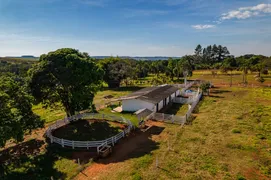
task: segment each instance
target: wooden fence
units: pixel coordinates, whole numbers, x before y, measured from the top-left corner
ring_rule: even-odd
[[[46,134],[47,137],[50,138],[51,143],[56,143],[64,147],[81,148],[88,148],[86,149],[93,148],[97,148],[98,151],[100,147],[106,145],[110,145],[114,146],[121,138],[123,138],[130,133],[130,132],[134,127],[130,121],[122,117],[120,117],[109,115],[101,114],[87,113],[83,113],[85,114],[80,114],[57,121],[47,129]],[[69,124],[70,122],[79,120],[80,119],[104,119],[113,121],[117,121],[121,123],[124,123],[128,125],[124,130],[116,135],[101,141],[73,141],[59,138],[55,137],[52,135],[52,131],[65,125]]]

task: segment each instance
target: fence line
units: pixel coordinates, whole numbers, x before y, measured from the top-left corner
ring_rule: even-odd
[[[161,121],[167,123],[171,123],[183,125],[187,122],[188,119],[191,115],[201,98],[202,96],[202,92],[200,92],[196,98],[194,98],[191,106],[184,116],[178,116],[169,114],[159,113],[154,112],[150,114],[150,115],[145,118],[145,120],[151,119],[152,120]]]
[[[130,121],[122,117],[120,117],[109,115],[102,114],[86,113],[82,113],[84,114],[80,114],[60,120],[57,121],[46,130],[46,135],[50,140],[51,143],[56,143],[62,146],[63,147],[67,146],[65,147],[80,148],[88,148],[86,149],[93,148],[97,148],[103,146],[104,144],[109,145],[113,145],[113,146],[122,138],[123,138],[130,133],[130,132],[134,127]],[[69,124],[70,122],[79,120],[80,119],[104,119],[114,121],[119,121],[117,122],[128,124],[127,128],[126,128],[121,132],[116,135],[101,141],[73,141],[59,138],[55,137],[52,135],[52,131],[65,125]]]

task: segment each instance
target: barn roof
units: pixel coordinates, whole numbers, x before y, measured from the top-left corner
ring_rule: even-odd
[[[179,90],[178,88],[170,85],[165,85],[161,86],[151,87],[144,88],[138,91],[132,93],[128,95],[121,98],[121,100],[135,99],[139,99],[145,101],[153,103],[158,103],[162,100],[166,98],[177,91],[178,90]]]

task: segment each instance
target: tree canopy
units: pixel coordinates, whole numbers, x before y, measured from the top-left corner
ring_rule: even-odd
[[[64,48],[49,53],[41,56],[38,64],[32,68],[29,72],[30,79],[29,84],[32,93],[38,102],[42,102],[45,106],[54,106],[59,105],[59,103],[63,106],[67,116],[71,116],[75,114],[75,112],[87,109],[88,108],[94,108],[93,103],[94,94],[98,91],[102,83],[103,71],[94,61],[90,59],[88,55],[84,53],[81,53],[77,50],[68,48]]]
[[[32,102],[33,98],[27,93],[22,79],[16,76],[9,74],[9,76],[1,76],[0,81],[0,147],[5,145],[6,141],[13,138],[16,142],[22,141],[25,133],[31,132],[31,130],[41,127],[43,127],[44,123],[37,115],[32,112]]]
[[[104,71],[105,71],[104,80],[104,81],[109,84],[107,85],[111,88],[121,87],[120,86],[121,81],[129,77],[134,77],[136,73],[134,69],[135,63],[136,62],[127,59],[123,59],[116,57],[111,57],[100,61],[100,65],[101,64]]]

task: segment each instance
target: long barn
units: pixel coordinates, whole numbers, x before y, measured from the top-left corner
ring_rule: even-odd
[[[134,112],[139,110],[142,109],[148,109],[152,111],[157,112],[174,100],[174,98],[180,94],[180,92],[179,88],[169,85],[161,85],[163,86],[150,87],[144,88],[138,91],[132,93],[128,95],[121,98],[122,102],[122,111]]]

